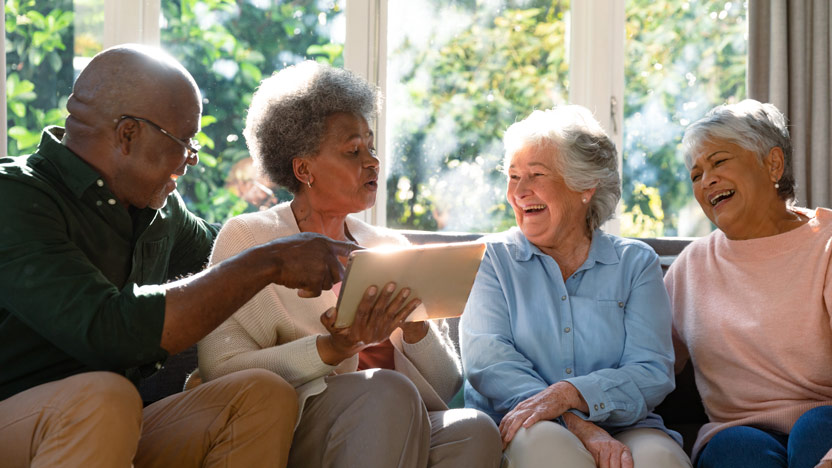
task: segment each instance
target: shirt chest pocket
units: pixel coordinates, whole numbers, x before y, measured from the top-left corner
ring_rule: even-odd
[[[626,332],[624,324],[625,310],[623,301],[612,299],[599,299],[573,296],[571,300],[576,332],[576,346],[594,350],[591,354],[594,361],[593,366],[610,367],[618,365],[623,354],[626,336]]]
[[[148,241],[144,242],[138,251],[139,255],[136,264],[138,270],[139,284],[159,284],[164,283],[167,279],[170,252],[168,248],[168,238]]]

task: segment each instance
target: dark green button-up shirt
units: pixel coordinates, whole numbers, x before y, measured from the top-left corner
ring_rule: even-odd
[[[0,158],[0,400],[37,385],[87,371],[104,370],[119,372],[136,380],[138,367],[153,367],[168,357],[160,345],[164,318],[165,292],[159,285],[169,280],[201,269],[206,263],[217,229],[191,214],[176,192],[170,195],[164,208],[129,211],[117,200],[98,172],[60,143],[64,129],[50,126],[44,133],[37,152],[29,156]]]

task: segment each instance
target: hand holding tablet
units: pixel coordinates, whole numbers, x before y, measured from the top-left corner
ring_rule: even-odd
[[[407,321],[417,321],[460,316],[463,310],[478,270],[485,248],[483,243],[464,243],[438,244],[393,248],[373,248],[352,252],[348,261],[346,275],[339,294],[335,326],[339,328],[349,327],[353,323],[358,306],[370,286],[381,288],[391,282],[396,283],[397,289],[390,295],[395,298],[404,287],[410,290],[408,297],[421,299],[422,304],[408,316]]]

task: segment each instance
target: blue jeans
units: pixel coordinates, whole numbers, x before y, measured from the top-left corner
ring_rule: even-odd
[[[740,468],[744,467],[763,468],[813,468],[832,447],[832,406],[821,406],[805,412],[797,421],[788,435],[773,431],[769,431],[747,426],[737,426],[720,431],[709,441],[698,457],[696,468]]]

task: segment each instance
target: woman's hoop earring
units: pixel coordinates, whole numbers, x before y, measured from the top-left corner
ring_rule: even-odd
[[[307,179],[306,183],[309,188],[313,187],[312,186],[312,184],[311,179]]]

